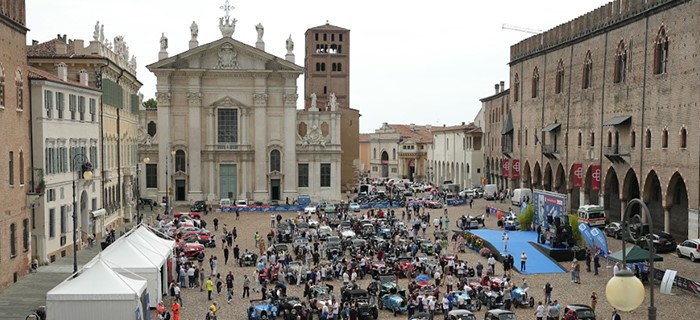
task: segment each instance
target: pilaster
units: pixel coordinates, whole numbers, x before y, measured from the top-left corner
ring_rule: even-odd
[[[201,129],[201,100],[202,96],[200,92],[196,91],[187,92],[188,107],[188,138],[190,142],[188,145],[189,183],[189,198],[193,200],[203,200],[202,187],[202,179],[203,171],[201,159],[202,144]]]
[[[254,108],[254,118],[255,123],[254,128],[256,142],[254,146],[255,153],[254,158],[255,165],[254,166],[255,174],[254,193],[253,197],[255,201],[262,201],[268,198],[267,177],[267,144],[268,140],[267,133],[267,110],[268,94],[261,90],[265,87],[253,94]],[[262,82],[264,87],[264,80],[256,76],[256,87]]]

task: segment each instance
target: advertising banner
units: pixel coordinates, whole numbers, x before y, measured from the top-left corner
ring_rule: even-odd
[[[513,159],[512,162],[512,179],[515,180],[519,180],[520,178],[520,160],[516,159]]]
[[[591,232],[591,229],[589,225],[585,222],[579,222],[578,228],[583,238],[595,252],[596,248]]]
[[[510,168],[509,167],[509,160],[507,159],[502,159],[502,176],[504,177],[508,177],[509,175]]]
[[[535,189],[533,197],[535,210],[534,223],[536,225],[543,225],[544,227],[548,227],[547,217],[553,217],[551,218],[562,216],[566,214],[566,202],[567,196],[564,194]]]
[[[449,199],[451,200],[447,200],[447,205],[450,206],[456,206],[465,205],[467,204],[467,200],[465,199]]]
[[[609,252],[608,250],[607,243],[607,239],[604,233],[599,230],[601,229],[597,228],[591,228],[590,232],[596,245],[600,248],[600,253],[603,257],[607,257]]]
[[[592,184],[591,185],[591,189],[594,191],[600,190],[601,184],[601,169],[600,165],[591,165],[591,172],[592,170],[591,180]]]
[[[583,165],[580,163],[574,163],[573,166],[573,187],[576,188],[580,188],[582,185],[584,172],[583,171]]]

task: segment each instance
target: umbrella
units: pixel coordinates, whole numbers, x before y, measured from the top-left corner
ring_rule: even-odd
[[[650,252],[637,246],[632,246],[625,249],[627,263],[647,262]],[[609,255],[610,260],[622,262],[622,250],[621,250]],[[653,255],[654,261],[663,261],[663,257],[657,255]]]
[[[420,274],[422,275],[418,275],[415,279],[417,281],[421,282],[426,281],[430,281],[430,277],[424,274]]]

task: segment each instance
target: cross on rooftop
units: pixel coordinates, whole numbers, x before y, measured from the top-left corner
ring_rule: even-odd
[[[226,18],[228,19],[230,16],[229,14],[231,10],[235,9],[234,8],[231,4],[230,6],[229,0],[226,0],[223,6],[220,7],[220,9],[224,10],[226,14],[225,17]]]

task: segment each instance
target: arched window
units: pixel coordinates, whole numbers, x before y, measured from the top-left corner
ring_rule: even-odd
[[[667,72],[668,57],[669,51],[668,38],[664,25],[659,30],[655,41],[654,62],[654,74],[663,74]]]
[[[5,106],[5,76],[4,69],[0,64],[0,108],[4,108]]]
[[[633,130],[631,133],[630,139],[631,139],[630,143],[630,147],[633,148],[637,147],[636,146],[636,131]]]
[[[607,142],[607,147],[611,147],[612,145],[612,132],[608,131]]]
[[[20,185],[24,185],[25,181],[24,166],[24,160],[23,151],[20,151],[19,156],[19,181]]]
[[[564,83],[564,69],[563,60],[560,59],[557,66],[555,85],[555,93],[560,95],[563,91]]]
[[[154,137],[157,131],[157,127],[155,122],[154,121],[150,121],[147,126],[147,133],[152,137]]]
[[[588,144],[592,147],[596,146],[595,145],[595,134],[596,133],[592,132],[590,134],[590,144]]]
[[[667,148],[668,146],[668,129],[664,128],[662,132],[662,148]]]
[[[614,72],[614,83],[618,83],[625,82],[626,78],[627,60],[627,50],[625,44],[622,39],[618,45],[616,56]]]
[[[182,150],[177,150],[175,154],[175,172],[186,172],[186,156],[184,151]]]
[[[583,79],[582,88],[584,89],[588,89],[592,87],[592,75],[593,71],[592,62],[592,56],[590,51],[589,49],[586,54],[583,67]]]
[[[396,150],[395,147],[392,151],[392,160],[396,160]]]
[[[514,101],[517,102],[519,101],[519,93],[520,95],[519,88],[520,86],[519,75],[516,73],[514,77],[513,85]]]
[[[17,107],[16,105],[17,110],[23,110],[23,81],[22,74],[20,69],[17,69],[15,78],[16,90],[16,97]]]
[[[645,148],[651,148],[651,143],[652,133],[650,129],[648,129],[646,130],[645,141]]]
[[[373,150],[373,158],[376,159],[377,157],[377,151],[375,147]]]
[[[686,148],[687,146],[687,132],[686,128],[681,128],[680,135],[680,148]]]
[[[281,171],[281,156],[280,151],[275,149],[271,151],[270,156],[270,171]]]
[[[325,63],[321,63],[321,70],[319,71],[325,71],[326,70]]]
[[[582,145],[582,134],[579,130],[578,134],[577,143],[578,146],[580,146]]]
[[[317,61],[316,65],[316,69],[317,73],[319,71],[321,71],[321,63],[318,63]]]
[[[342,63],[337,63],[337,71],[340,72],[342,71]]]
[[[533,71],[532,82],[532,89],[531,87],[532,93],[532,98],[536,98],[538,96],[539,84],[539,74],[538,69],[536,66]]]

